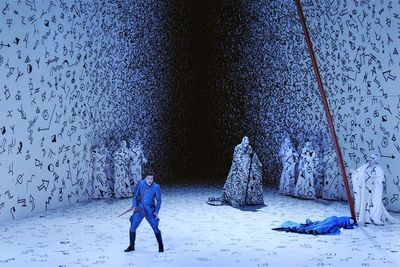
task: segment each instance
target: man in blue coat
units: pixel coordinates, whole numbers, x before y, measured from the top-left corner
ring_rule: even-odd
[[[130,231],[130,244],[128,248],[123,251],[127,252],[135,250],[135,246],[136,230],[144,217],[148,221],[152,228],[156,236],[159,248],[159,252],[164,252],[164,249],[160,230],[158,229],[159,221],[158,215],[161,205],[161,194],[160,187],[157,183],[153,182],[154,179],[152,175],[148,175],[145,179],[141,180],[136,187],[135,190],[132,202],[132,206],[131,208],[134,212],[130,219],[131,224]]]

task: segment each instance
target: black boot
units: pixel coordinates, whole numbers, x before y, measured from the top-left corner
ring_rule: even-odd
[[[155,234],[156,236],[159,248],[159,252],[164,252],[163,242],[162,239],[161,232],[157,233],[159,234]]]
[[[128,252],[136,250],[135,249],[135,241],[136,233],[134,232],[130,232],[130,244],[127,249],[124,250],[124,252]]]

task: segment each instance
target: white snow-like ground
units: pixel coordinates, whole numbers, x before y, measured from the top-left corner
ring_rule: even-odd
[[[166,251],[159,254],[155,237],[148,223],[144,219],[137,232],[136,251],[128,253],[122,252],[128,245],[129,215],[116,216],[130,207],[130,199],[110,201],[101,200],[89,202],[40,214],[34,217],[0,223],[0,266],[208,266],[294,266],[298,267],[313,266],[387,266],[400,267],[400,225],[375,226],[370,225],[352,230],[342,230],[341,235],[330,235],[318,236],[279,232],[270,230],[287,220],[303,222],[307,219],[321,220],[331,215],[345,216],[349,214],[347,203],[318,200],[314,201],[307,201],[279,195],[276,191],[266,190],[264,194],[266,206],[258,209],[239,210],[228,206],[213,207],[205,204],[207,197],[219,194],[221,188],[192,186],[193,187],[162,187],[163,202],[160,214],[160,228],[162,232]],[[400,218],[400,214],[394,214],[395,218]]]

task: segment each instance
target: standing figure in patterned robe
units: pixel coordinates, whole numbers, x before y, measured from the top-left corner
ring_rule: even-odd
[[[106,149],[106,156],[107,154],[106,161],[106,172],[108,183],[110,186],[112,192],[116,191],[115,190],[114,188],[115,180],[115,176],[114,178],[115,173],[114,166],[114,153],[116,152],[117,148],[117,147],[116,143],[114,139],[111,139],[109,142],[108,146]]]
[[[332,200],[343,200],[347,201],[347,196],[343,179],[341,174],[339,170],[338,161],[333,143],[330,135],[327,131],[323,136],[322,146],[323,152],[323,173],[324,173],[322,198]],[[351,188],[351,180],[349,180],[349,185]]]
[[[290,137],[286,137],[282,146],[279,153],[282,164],[282,170],[279,189],[279,193],[290,196],[295,194],[294,192],[296,181],[295,173],[298,155],[293,146],[289,138]]]
[[[322,197],[323,193],[323,188],[324,182],[323,184],[324,176],[324,172],[323,151],[323,146],[322,142],[323,138],[323,134],[321,132],[318,134],[314,134],[312,137],[312,142],[311,140],[313,151],[315,152],[314,165],[314,183],[315,197],[320,198],[318,197]]]
[[[106,160],[107,154],[105,146],[102,144],[98,147],[94,147],[93,152],[93,165],[92,188],[92,198],[108,198],[112,196],[112,192],[107,179],[106,172]]]
[[[264,205],[263,195],[261,163],[257,155],[249,144],[249,140],[246,136],[242,138],[242,143],[235,147],[232,164],[226,181],[222,191],[222,196],[218,197],[210,197],[207,202],[209,205],[222,205],[226,204],[235,207],[241,207],[247,205]]]
[[[323,191],[322,198],[332,200],[339,200],[341,196],[339,195],[340,189],[340,181],[342,178],[339,171],[336,154],[335,150],[331,148],[326,148],[323,152],[324,174],[323,187]]]
[[[367,157],[367,163],[361,166],[356,170],[352,172],[351,178],[352,176],[354,195],[355,209],[358,223],[361,225],[368,223],[377,224],[379,225],[393,223],[399,223],[396,219],[392,217],[386,209],[383,203],[383,190],[386,178],[382,169],[377,162],[378,156],[377,154],[373,154]]]
[[[114,188],[114,193],[116,198],[125,197],[132,197],[133,193],[130,184],[128,172],[128,166],[129,156],[126,141],[121,141],[121,145],[118,149],[114,154],[114,175],[115,179]]]
[[[132,189],[133,193],[135,187],[142,179],[142,165],[147,163],[147,159],[145,158],[141,144],[139,141],[130,140],[129,143],[129,158],[130,156],[129,165],[129,176]]]
[[[314,199],[315,197],[314,179],[315,163],[316,154],[312,147],[311,142],[307,141],[301,152],[299,163],[299,173],[295,189],[295,196],[306,199]]]

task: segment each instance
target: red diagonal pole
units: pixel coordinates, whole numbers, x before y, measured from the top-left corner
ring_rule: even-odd
[[[342,156],[338,142],[335,130],[330,111],[329,104],[326,97],[318,66],[312,44],[307,27],[300,2],[300,0],[295,0],[296,5],[298,14],[300,18],[306,41],[312,63],[314,71],[318,85],[319,90],[323,104],[331,135],[335,147],[336,153],[338,160],[339,167],[345,186],[348,201],[350,208],[351,215],[354,221],[356,221],[356,216],[354,208],[353,200],[351,196],[350,189]]]

